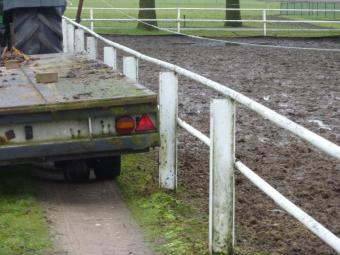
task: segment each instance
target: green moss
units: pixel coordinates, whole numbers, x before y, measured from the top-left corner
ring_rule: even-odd
[[[158,178],[157,173],[158,169],[157,162],[157,151],[152,151],[148,153],[128,155],[123,156],[122,174],[118,181],[118,183],[126,200],[138,222],[145,231],[147,240],[152,243],[154,249],[161,254],[174,254],[178,255],[185,254],[207,254],[208,220],[207,215],[196,210],[182,199],[180,191],[175,194],[171,192],[167,192],[158,188]]]
[[[235,247],[234,250],[234,254],[237,255],[270,255],[267,253],[261,252],[247,251],[243,249],[242,249],[239,247]]]
[[[33,186],[31,179],[27,174],[12,169],[8,171],[1,170],[0,175],[0,255],[20,255],[18,254],[32,255],[44,254],[44,252],[51,249],[52,245],[48,237],[48,228],[43,216],[42,210],[38,204],[34,197]]]

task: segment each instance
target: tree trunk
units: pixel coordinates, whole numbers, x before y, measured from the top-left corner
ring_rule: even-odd
[[[226,20],[241,20],[241,14],[240,10],[226,10],[225,17]],[[226,8],[234,8],[239,9],[240,7],[240,0],[226,0]],[[238,21],[232,22],[234,21],[228,21],[230,22],[225,22],[225,26],[238,27],[242,26],[242,22]]]
[[[139,13],[138,18],[141,19],[156,19],[156,11],[154,10],[140,10]],[[150,30],[155,30],[158,29],[152,26],[157,26],[157,21],[145,21],[143,22],[138,22],[138,27],[139,29]],[[155,8],[155,0],[139,0],[139,8]]]

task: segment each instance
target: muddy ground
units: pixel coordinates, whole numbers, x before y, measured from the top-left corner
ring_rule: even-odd
[[[172,36],[156,37],[148,37],[115,36],[109,38],[149,55],[174,63],[224,84],[248,96],[332,141],[340,145],[340,53],[266,48],[256,48],[242,47]],[[334,160],[243,107],[239,106],[237,110],[237,157],[291,200],[313,216],[338,236],[340,235],[340,163]],[[270,254],[326,255],[336,253],[316,237],[303,228],[301,224],[281,210],[241,175],[237,172],[236,181],[236,222],[237,244],[242,250],[261,251]],[[179,184],[189,190],[191,197],[200,200],[202,213],[207,213],[208,193],[208,149],[205,145],[181,131],[179,137]],[[212,98],[219,98],[218,94],[213,91],[184,78],[180,78],[179,97],[179,116],[205,133],[209,134],[209,103]],[[339,48],[340,39],[315,39],[311,40],[259,39],[237,39],[248,41],[254,41],[264,44],[275,44],[311,47]],[[154,91],[158,91],[158,67],[141,61],[140,66],[140,81]]]

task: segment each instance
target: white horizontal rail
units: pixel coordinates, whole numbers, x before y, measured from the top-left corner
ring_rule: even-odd
[[[265,20],[267,21],[259,20],[250,20],[244,19],[238,20],[216,19],[177,19],[173,18],[163,19],[160,18],[156,19],[149,19],[127,18],[99,18],[91,19],[85,18],[81,20],[84,21],[118,21],[116,22],[123,21],[128,21],[132,22],[139,21],[147,22],[148,21],[169,22],[242,22],[263,23],[325,23],[340,24],[340,21],[330,20],[329,21],[323,20]]]
[[[226,86],[211,80],[203,76],[173,64],[148,56],[120,44],[113,42],[98,34],[92,31],[88,28],[71,20],[70,18],[64,17],[68,22],[84,30],[88,33],[104,42],[106,44],[116,48],[147,62],[153,63],[166,69],[173,71],[178,74],[182,75],[217,91],[226,96],[230,97],[236,101],[257,113],[266,119],[267,119],[276,125],[286,130],[308,142],[320,150],[337,159],[340,160],[340,146],[333,143],[311,131],[298,124],[279,114],[265,106],[247,97],[242,94],[231,89]]]
[[[187,27],[185,28],[181,27],[181,30],[186,31],[184,30],[192,31],[196,31],[196,30],[200,31],[204,30],[221,31],[263,31],[263,28],[229,28],[209,27]],[[313,31],[317,32],[334,31],[340,31],[340,28],[334,28],[314,29],[283,29],[267,28],[267,31]],[[173,27],[171,28],[164,28],[166,29],[175,31],[177,29]],[[110,29],[112,28],[106,27],[102,27],[102,29]]]
[[[286,211],[294,217],[322,240],[330,246],[340,254],[340,239],[322,225],[317,221],[302,210],[286,198],[270,185],[250,169],[247,166],[240,162],[236,162],[235,165],[238,170],[244,175],[256,186],[268,196],[277,204]]]
[[[181,27],[181,31],[202,31],[206,30],[213,31],[263,31],[263,28],[229,28],[209,27]],[[317,32],[334,31],[340,31],[340,28],[335,28],[315,29],[275,29],[267,28],[267,31],[313,31]],[[94,28],[104,30],[110,30],[114,29],[123,30],[131,30],[136,28],[134,27],[128,27],[122,28],[118,27],[98,26],[94,26]],[[178,29],[175,27],[164,27],[164,29],[175,31]]]
[[[178,118],[177,119],[177,124],[188,132],[192,135],[197,138],[208,146],[210,146],[210,138],[184,121],[182,119]]]
[[[262,10],[271,11],[283,11],[310,12],[340,12],[340,10],[338,9],[302,9],[298,8],[294,9],[282,9],[272,8],[274,9],[266,8],[262,9],[256,8],[199,8],[181,7],[175,8],[177,7],[161,8],[121,8],[91,7],[85,7],[82,9],[87,10],[91,10],[89,9],[98,10],[132,10],[136,11],[141,10],[179,10],[177,9],[184,10],[198,10],[219,11],[233,10],[248,11],[264,11]],[[68,9],[77,10],[77,8],[75,7],[68,7]]]

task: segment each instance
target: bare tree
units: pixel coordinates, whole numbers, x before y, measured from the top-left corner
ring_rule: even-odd
[[[138,18],[141,19],[156,19],[156,11],[154,10],[140,10],[139,13]],[[143,22],[138,22],[138,28],[146,30],[155,30],[158,29],[152,26],[157,26],[157,21],[147,21]],[[139,8],[155,8],[155,0],[139,0]]]
[[[226,20],[241,20],[241,14],[240,10],[226,10],[225,17]],[[239,9],[240,7],[240,0],[226,0],[226,8],[230,8]],[[225,22],[225,26],[238,27],[242,26],[242,22],[238,21],[227,21],[229,22]]]

